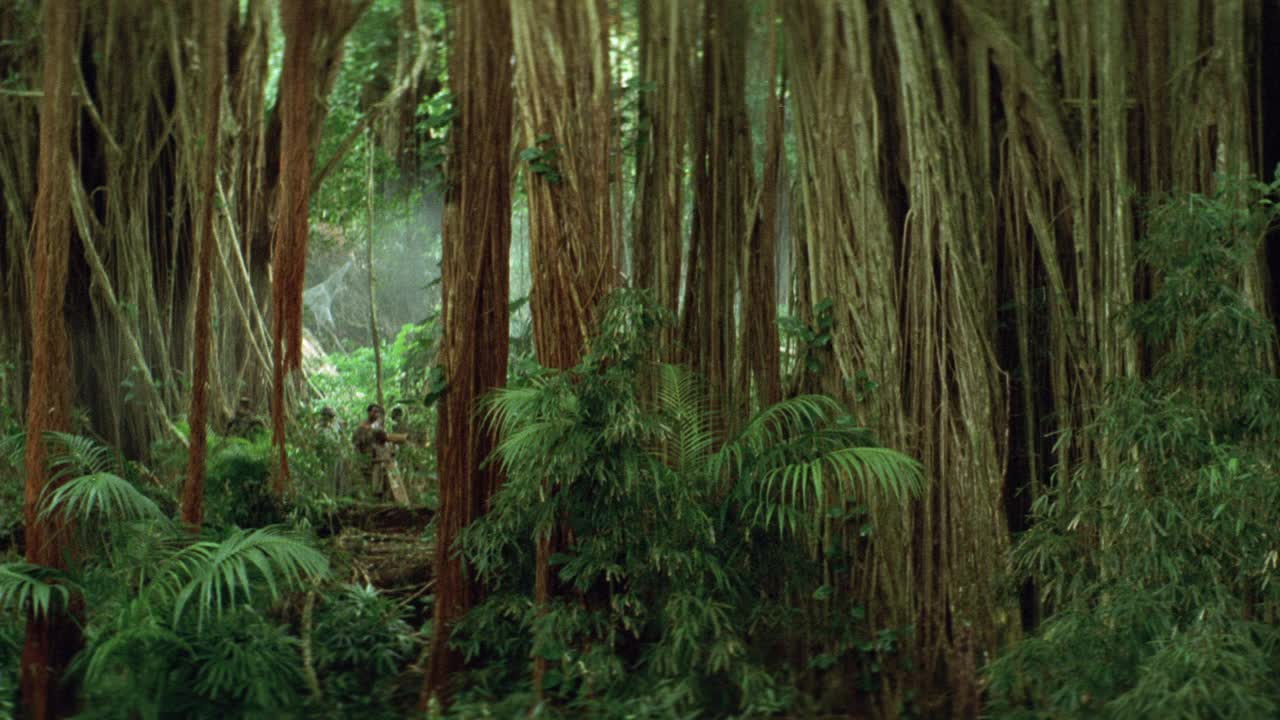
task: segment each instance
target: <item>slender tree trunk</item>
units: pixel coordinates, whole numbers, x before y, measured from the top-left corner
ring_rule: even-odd
[[[327,96],[339,68],[345,36],[373,0],[282,0],[281,19],[286,41],[284,63],[280,80],[281,108],[280,177],[277,217],[271,262],[273,333],[272,443],[277,449],[277,462],[272,483],[275,494],[282,495],[289,486],[289,471],[285,444],[286,408],[285,383],[291,372],[301,368],[303,319],[302,294],[304,288],[309,227],[308,214],[313,175],[314,153],[326,109],[321,99]]]
[[[49,483],[45,432],[70,430],[72,383],[70,345],[65,310],[72,227],[69,201],[72,133],[76,125],[76,108],[72,97],[80,8],[77,0],[44,3],[43,14],[44,50],[36,206],[33,219],[34,293],[32,299],[32,360],[27,411],[26,480],[24,502],[27,562],[58,568],[65,567],[66,555],[75,549],[66,545],[68,537],[61,514],[41,517],[39,503]],[[53,607],[45,616],[29,616],[21,668],[21,685],[27,717],[36,720],[65,717],[75,711],[77,691],[64,682],[67,667],[83,641],[75,615],[77,600],[68,608]]]
[[[313,50],[316,32],[316,13],[306,0],[283,0],[281,14],[286,43],[284,63],[280,82],[282,101],[281,181],[277,223],[272,262],[272,286],[274,375],[272,397],[272,442],[278,449],[278,464],[273,477],[273,490],[281,496],[289,485],[289,472],[285,441],[285,385],[287,374],[301,366],[302,308],[308,234],[308,211],[312,158],[312,132]]]
[[[437,518],[434,617],[429,666],[420,701],[424,711],[433,696],[447,707],[454,690],[449,678],[462,667],[462,656],[448,645],[453,625],[477,602],[480,590],[464,570],[456,548],[457,535],[483,513],[502,480],[497,464],[481,465],[496,446],[496,438],[477,413],[477,403],[485,394],[505,384],[509,342],[509,268],[511,208],[510,149],[512,128],[512,42],[509,0],[475,0],[453,6],[453,43],[450,74],[458,115],[451,133],[450,178],[443,219],[443,337],[441,355],[449,387],[439,408],[436,445],[440,482],[440,506]]]
[[[743,295],[743,323],[740,388],[747,388],[753,378],[761,408],[782,400],[777,312],[778,303],[776,250],[779,221],[778,209],[784,160],[782,131],[784,107],[778,86],[780,69],[779,32],[775,27],[777,0],[770,0],[766,17],[769,85],[764,171],[757,199],[753,226],[744,260],[746,289]]]
[[[210,310],[213,287],[212,265],[217,239],[214,229],[214,212],[220,139],[220,116],[225,59],[225,39],[224,0],[207,0],[202,6],[205,111],[204,142],[200,171],[203,192],[200,213],[199,270],[194,335],[194,362],[189,420],[191,430],[186,483],[182,498],[182,520],[190,527],[197,530],[203,522],[204,464],[207,436],[207,394],[209,379],[209,356],[211,343]]]
[[[374,264],[374,153],[372,133],[366,132],[367,149],[366,226],[366,252],[370,334],[374,353],[375,365],[375,382],[377,403],[385,408],[385,401],[383,389],[383,368],[378,320],[376,293],[376,274]]]

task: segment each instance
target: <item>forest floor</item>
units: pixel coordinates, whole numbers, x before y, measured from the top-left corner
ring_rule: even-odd
[[[357,504],[339,508],[327,516],[325,523],[316,526],[315,531],[332,562],[335,578],[358,585],[370,585],[387,594],[402,600],[417,599],[430,592],[434,554],[434,533],[427,530],[435,512],[428,507],[375,504]]]

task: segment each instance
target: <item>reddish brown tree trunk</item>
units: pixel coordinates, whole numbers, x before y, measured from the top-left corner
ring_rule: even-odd
[[[456,5],[452,16],[454,43],[450,72],[459,114],[452,133],[451,186],[446,198],[443,232],[444,337],[442,354],[450,387],[439,408],[437,447],[441,502],[437,520],[434,623],[429,667],[421,698],[423,710],[433,696],[447,706],[451,695],[450,676],[462,667],[462,657],[448,645],[452,625],[472,607],[480,590],[464,571],[454,545],[460,531],[480,516],[502,479],[497,465],[480,466],[493,449],[497,439],[479,419],[475,404],[483,395],[505,383],[508,352],[511,179],[509,153],[512,126],[512,40],[508,0],[477,0]]]
[[[203,13],[205,115],[204,144],[199,171],[203,197],[201,203],[198,285],[197,291],[194,340],[194,361],[189,419],[191,432],[186,482],[182,498],[182,520],[191,528],[198,529],[203,522],[204,464],[206,447],[207,395],[209,375],[210,315],[213,249],[216,243],[213,215],[218,157],[221,98],[224,74],[226,29],[224,24],[222,0],[208,0],[201,6]]]
[[[283,494],[289,484],[289,472],[285,442],[285,384],[288,374],[301,366],[302,304],[308,234],[308,211],[312,163],[311,142],[313,55],[317,13],[306,0],[283,0],[280,17],[287,42],[281,78],[282,133],[280,170],[281,182],[272,265],[273,345],[272,440],[278,451],[278,466],[273,478],[273,489],[277,495]]]
[[[80,9],[77,0],[44,3],[43,18],[44,62],[42,81],[37,199],[33,217],[34,293],[32,299],[32,361],[27,412],[26,479],[24,503],[27,562],[58,568],[64,567],[68,551],[62,520],[57,515],[41,517],[38,505],[48,481],[46,431],[69,431],[72,390],[70,347],[65,311],[71,228],[70,188],[71,144],[76,109],[71,95]],[[21,670],[21,686],[28,719],[64,718],[75,710],[76,692],[62,683],[65,670],[82,643],[73,603],[72,608],[53,608],[45,617],[29,616]]]

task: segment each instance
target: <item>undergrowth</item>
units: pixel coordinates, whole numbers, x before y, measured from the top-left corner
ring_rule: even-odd
[[[1247,270],[1256,261],[1261,236],[1277,215],[1270,201],[1280,184],[1233,186],[1214,198],[1195,195],[1170,200],[1154,210],[1140,259],[1156,281],[1150,299],[1132,309],[1127,318],[1153,362],[1147,376],[1114,383],[1087,431],[1100,457],[1081,466],[1035,502],[1033,527],[1015,548],[1016,567],[1038,583],[1051,614],[1035,635],[1014,647],[989,668],[992,714],[1013,718],[1258,718],[1280,716],[1280,587],[1277,554],[1280,543],[1280,382],[1274,375],[1276,343],[1273,326],[1241,293]]]
[[[829,543],[834,523],[868,521],[852,509],[873,492],[903,499],[917,492],[923,479],[916,462],[876,444],[868,431],[854,425],[836,401],[820,396],[800,396],[765,409],[730,435],[712,411],[702,381],[685,369],[648,363],[650,339],[663,314],[636,292],[615,293],[590,352],[578,366],[564,373],[542,372],[490,399],[487,415],[502,435],[495,459],[508,475],[488,514],[465,532],[461,550],[488,590],[487,598],[460,623],[453,641],[474,662],[454,711],[457,716],[508,716],[537,706],[545,714],[569,717],[761,716],[789,710],[814,711],[816,699],[802,691],[806,680],[835,664],[805,665],[815,655],[856,651],[832,638],[874,635],[844,589],[824,584],[824,563],[844,550]],[[543,607],[534,600],[535,545],[548,536],[555,538],[553,599]],[[530,668],[533,657],[547,661],[541,699],[537,698]]]

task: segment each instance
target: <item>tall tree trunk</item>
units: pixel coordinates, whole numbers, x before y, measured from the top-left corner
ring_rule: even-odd
[[[684,168],[689,109],[693,97],[689,82],[692,69],[694,11],[697,4],[678,0],[642,0],[639,7],[640,81],[642,85],[636,143],[636,181],[632,226],[632,279],[634,287],[651,289],[659,303],[673,313],[678,311],[682,263],[684,196]],[[657,353],[666,361],[675,361],[675,328],[664,328]]]
[[[282,495],[289,486],[289,470],[285,445],[286,405],[286,382],[290,374],[302,366],[302,304],[307,256],[309,203],[313,179],[314,153],[326,107],[322,99],[328,95],[340,64],[345,36],[373,0],[282,0],[281,19],[286,41],[284,62],[280,80],[281,106],[280,178],[276,225],[272,253],[273,378],[272,397],[272,441],[277,450],[277,461],[272,483],[275,494]]]
[[[732,387],[736,339],[735,305],[739,288],[738,267],[749,233],[748,221],[754,190],[751,138],[745,101],[746,42],[748,25],[747,4],[739,0],[706,0],[703,33],[703,67],[694,144],[694,207],[682,322],[683,341],[690,366],[707,378],[712,410],[730,421],[745,398],[736,397]]]
[[[778,205],[782,188],[783,154],[783,119],[785,108],[778,88],[780,69],[779,30],[774,27],[778,14],[776,0],[770,0],[766,16],[769,86],[763,179],[756,199],[752,228],[744,257],[743,327],[741,349],[739,353],[741,371],[738,386],[746,390],[753,379],[760,406],[766,407],[782,400],[777,312],[778,305],[776,252],[779,223]]]
[[[485,394],[505,384],[509,342],[509,268],[511,209],[510,153],[512,126],[512,39],[509,0],[476,0],[454,6],[450,76],[458,115],[451,133],[450,178],[443,220],[443,336],[441,356],[449,387],[439,408],[436,444],[441,498],[437,521],[434,616],[429,665],[421,697],[423,711],[433,696],[446,706],[453,695],[450,676],[461,668],[463,658],[448,645],[453,626],[478,600],[479,588],[463,567],[455,546],[460,531],[481,516],[502,480],[498,464],[481,465],[497,444],[491,429],[482,422],[476,405]]]
[[[372,140],[372,133],[366,133],[367,167],[366,200],[366,253],[370,335],[375,359],[375,377],[376,399],[379,405],[385,407],[385,401],[383,389],[383,369],[376,297],[376,274],[374,264],[374,147]]]
[[[596,322],[599,303],[617,282],[614,264],[610,201],[611,141],[611,94],[606,6],[603,0],[513,0],[512,22],[524,145],[537,153],[524,171],[530,211],[530,252],[533,280],[531,296],[534,342],[539,363],[549,368],[568,369],[580,361]],[[554,545],[552,537],[538,539],[535,601],[544,606],[554,590],[549,561]],[[534,685],[539,695],[546,660],[534,660]]]
[[[278,464],[273,475],[273,490],[279,495],[284,493],[290,481],[285,441],[285,384],[288,373],[301,367],[302,311],[302,294],[305,276],[312,155],[312,136],[313,47],[315,43],[317,14],[306,0],[284,0],[281,7],[281,18],[286,41],[285,56],[280,82],[282,101],[281,181],[276,230],[272,259],[273,359],[272,420],[272,442],[278,449]]]
[[[72,98],[80,10],[78,0],[45,3],[43,10],[44,63],[41,86],[40,131],[36,204],[33,217],[33,243],[34,289],[32,299],[32,359],[26,425],[24,517],[26,530],[26,561],[54,568],[65,567],[69,536],[61,513],[41,516],[40,501],[49,489],[46,431],[70,431],[72,384],[70,345],[65,311],[72,227],[69,196],[72,134],[76,126],[76,107]],[[21,684],[27,717],[37,720],[69,716],[75,709],[77,692],[65,683],[65,672],[83,642],[75,614],[76,600],[71,607],[50,607],[48,614],[29,616],[21,668]]]
[[[209,380],[210,328],[210,309],[213,290],[212,261],[217,243],[213,213],[216,197],[223,81],[225,74],[225,44],[226,32],[223,0],[208,0],[202,6],[204,83],[205,101],[204,146],[199,170],[203,192],[201,202],[198,283],[195,318],[194,346],[194,361],[189,418],[191,432],[186,481],[182,498],[182,520],[190,527],[198,529],[203,522],[204,478],[204,465],[207,437],[207,393]]]

